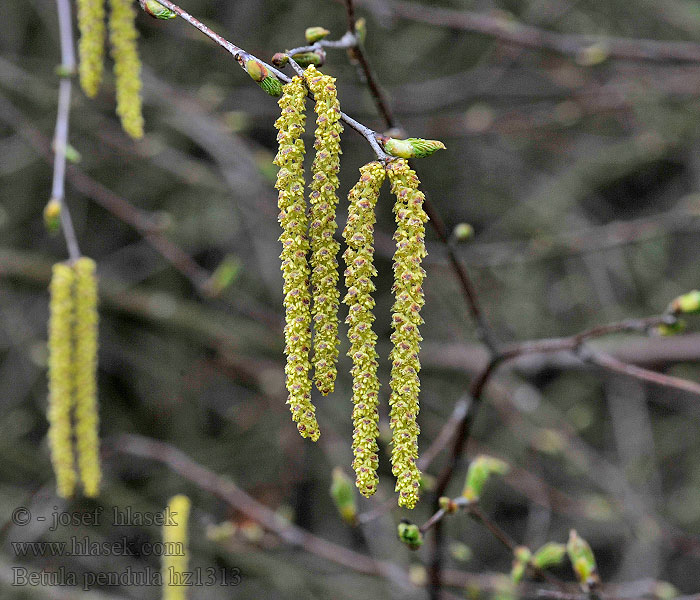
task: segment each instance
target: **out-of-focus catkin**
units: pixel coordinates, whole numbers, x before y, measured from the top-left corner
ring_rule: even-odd
[[[393,431],[392,470],[397,479],[396,490],[399,494],[399,505],[412,509],[417,502],[420,480],[420,472],[417,466],[419,427],[417,423],[420,383],[418,374],[420,369],[419,354],[421,338],[418,328],[423,321],[419,314],[424,302],[422,287],[425,272],[421,266],[422,259],[426,256],[424,225],[428,218],[423,208],[424,195],[418,190],[419,181],[415,173],[409,166],[406,160],[400,159],[387,164],[387,169],[392,191],[397,196],[394,210],[397,226],[394,238],[396,245],[394,257],[394,289],[395,301],[392,313],[392,336],[393,348],[390,355],[392,365],[390,405],[390,424]]]
[[[297,77],[283,87],[283,94],[278,103],[282,111],[281,115],[275,123],[278,133],[279,150],[273,162],[279,167],[276,185],[278,192],[279,220],[283,230],[279,239],[282,243],[281,264],[284,282],[284,303],[286,315],[285,336],[287,363],[285,368],[287,389],[289,394],[287,402],[301,435],[316,441],[320,434],[315,415],[315,408],[311,402],[311,388],[309,355],[311,343],[311,320],[309,282],[310,273],[307,257],[309,246],[307,234],[308,223],[304,193],[304,144],[301,136],[305,127],[305,101],[307,91],[301,78]]]
[[[48,411],[49,431],[48,436],[52,462],[56,478],[57,492],[60,497],[67,498],[73,495],[76,483],[72,438],[71,415],[73,404],[72,332],[74,315],[73,298],[74,271],[71,267],[63,263],[54,264],[50,289],[49,350],[49,404]]]
[[[314,379],[317,389],[324,395],[333,391],[337,372],[338,344],[338,313],[339,301],[337,256],[340,244],[333,237],[337,226],[335,218],[338,200],[336,194],[340,161],[340,135],[342,131],[340,120],[340,110],[334,78],[323,74],[312,65],[305,70],[305,79],[315,99],[316,124],[315,139],[316,154],[313,164],[313,173],[310,188],[310,224],[309,233],[311,245],[311,281],[313,293],[314,351],[313,355]]]
[[[360,178],[349,194],[349,209],[347,223],[343,233],[347,248],[343,255],[346,266],[345,279],[348,292],[344,299],[349,308],[347,319],[350,348],[348,355],[352,358],[353,396],[353,448],[354,458],[353,465],[356,475],[356,486],[362,494],[368,497],[376,492],[378,481],[378,401],[379,381],[377,375],[378,368],[376,346],[377,336],[372,328],[374,301],[372,294],[376,289],[372,279],[377,273],[373,263],[373,236],[375,220],[375,207],[385,175],[384,167],[378,162],[371,162],[360,169]]]
[[[75,311],[75,318],[73,334],[73,360],[75,420],[75,434],[80,474],[85,496],[93,497],[98,496],[101,476],[99,457],[99,426],[96,377],[98,336],[97,327],[97,283],[95,275],[95,262],[90,258],[82,257],[74,264],[75,278]]]
[[[80,32],[79,51],[80,60],[79,71],[81,86],[86,95],[92,98],[96,96],[102,79],[104,56],[105,26],[105,0],[77,0],[78,12],[78,23]]]
[[[143,124],[141,90],[141,62],[138,54],[137,41],[138,34],[135,24],[136,13],[132,0],[110,0],[109,34],[111,46],[111,55],[114,61],[114,70],[116,85],[117,107],[116,111],[120,118],[124,130],[133,138],[137,139],[143,137]]]
[[[188,551],[188,526],[191,503],[187,496],[179,494],[171,498],[168,504],[167,515],[163,527],[163,542],[165,551],[162,561],[163,595],[163,600],[186,600],[188,586],[192,585],[187,583]]]

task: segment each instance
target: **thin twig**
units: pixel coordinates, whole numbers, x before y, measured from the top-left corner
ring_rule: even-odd
[[[638,61],[696,63],[700,62],[700,44],[691,42],[665,41],[587,35],[563,34],[476,12],[451,9],[400,0],[385,0],[378,6],[367,0],[359,0],[371,10],[381,10],[383,15],[389,14],[396,17],[443,27],[485,35],[513,45],[536,50],[545,50],[579,59],[591,47],[599,48],[603,55],[612,58]]]
[[[72,83],[71,79],[75,72],[76,66],[71,19],[71,9],[69,0],[56,0],[59,28],[61,55],[62,59],[56,124],[53,144],[54,156],[54,165],[51,198],[59,203],[60,209],[61,228],[63,232],[71,261],[77,260],[81,255],[71,217],[65,201],[65,187],[66,149],[68,141],[69,119]]]

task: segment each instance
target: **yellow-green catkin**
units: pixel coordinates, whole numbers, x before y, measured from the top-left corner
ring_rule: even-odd
[[[93,498],[99,494],[101,476],[99,456],[99,427],[96,378],[98,341],[97,284],[95,273],[96,264],[91,258],[81,257],[74,265],[75,278],[74,297],[73,365],[75,418],[75,435],[80,475],[85,495]]]
[[[424,303],[422,287],[425,272],[421,266],[422,259],[426,256],[425,241],[425,223],[428,219],[423,207],[424,195],[418,190],[419,180],[406,160],[401,159],[390,162],[387,169],[392,191],[397,198],[394,210],[397,226],[394,238],[396,245],[394,257],[394,290],[395,300],[392,313],[392,336],[393,348],[390,356],[392,364],[390,406],[390,424],[393,431],[392,470],[397,479],[396,490],[399,494],[399,505],[413,509],[418,499],[420,472],[417,466],[419,426],[416,421],[419,410],[419,353],[421,338],[418,328],[423,321],[420,315],[420,310]]]
[[[56,478],[58,495],[66,499],[74,494],[76,482],[72,441],[71,415],[73,404],[72,334],[74,316],[73,307],[74,270],[66,264],[60,263],[54,265],[50,287],[49,354],[49,404],[48,411],[49,431],[48,436],[52,462]]]
[[[92,98],[96,96],[102,79],[103,67],[105,32],[105,0],[77,0],[78,12],[78,21],[80,33],[79,50],[80,61],[79,72],[81,86],[86,95]]]
[[[143,123],[141,93],[141,62],[138,54],[137,41],[138,34],[135,24],[136,13],[133,0],[110,0],[110,12],[109,27],[111,50],[111,54],[114,61],[114,71],[116,83],[117,113],[121,120],[123,129],[133,138],[137,139],[143,137]]]
[[[356,475],[356,486],[367,498],[376,492],[378,481],[378,403],[379,381],[377,375],[378,365],[376,347],[377,336],[372,328],[374,301],[372,294],[376,289],[372,279],[377,273],[373,263],[373,235],[375,220],[375,207],[385,175],[384,167],[378,162],[371,162],[360,169],[360,178],[349,194],[349,209],[347,222],[343,235],[348,247],[343,255],[346,264],[345,279],[348,292],[344,299],[349,308],[347,319],[350,348],[348,355],[352,358],[353,396],[353,448],[354,458],[353,465]]]
[[[305,127],[305,101],[307,91],[301,78],[297,77],[283,87],[283,94],[278,103],[282,111],[274,126],[278,129],[279,150],[273,162],[279,167],[276,185],[278,192],[279,219],[283,232],[279,239],[282,243],[281,264],[284,282],[284,303],[286,314],[285,337],[287,363],[285,368],[288,403],[294,420],[301,435],[316,441],[320,434],[315,415],[315,408],[311,402],[311,381],[309,377],[310,365],[309,357],[311,342],[311,301],[309,289],[310,270],[307,259],[309,241],[307,236],[308,222],[304,192],[304,172],[303,161],[305,150],[301,136]]]
[[[185,600],[189,585],[187,576],[188,558],[188,525],[191,502],[188,497],[180,494],[173,497],[169,501],[163,527],[163,541],[165,553],[162,560],[163,600]]]
[[[340,135],[342,131],[340,120],[340,110],[334,78],[321,73],[312,65],[305,70],[305,79],[315,99],[316,124],[315,143],[316,154],[313,164],[313,174],[310,186],[310,224],[309,233],[311,245],[311,281],[313,293],[314,351],[313,355],[314,379],[317,389],[324,395],[333,391],[337,372],[338,344],[338,311],[339,303],[337,254],[339,250],[339,244],[333,237],[337,226],[335,218],[338,200],[336,194],[340,161]]]

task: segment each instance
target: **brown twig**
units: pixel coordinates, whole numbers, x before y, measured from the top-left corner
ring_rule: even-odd
[[[399,0],[385,0],[378,6],[366,0],[359,0],[371,10],[381,10],[383,14],[443,27],[485,35],[506,43],[535,50],[545,50],[579,59],[590,47],[598,47],[605,57],[638,61],[661,62],[678,62],[695,63],[700,62],[700,44],[690,42],[666,41],[557,33],[497,17],[466,11],[438,7]]]

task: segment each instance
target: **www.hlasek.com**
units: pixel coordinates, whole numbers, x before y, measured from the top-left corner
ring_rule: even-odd
[[[189,571],[177,571],[171,567],[165,572],[149,567],[139,570],[128,567],[123,572],[75,572],[62,567],[52,571],[31,571],[24,567],[13,567],[12,586],[49,587],[81,587],[84,592],[96,587],[108,587],[177,586],[194,587],[217,586],[238,586],[241,582],[240,570],[236,568],[195,568]]]
[[[153,543],[145,542],[139,543],[138,552],[132,551],[133,545],[128,542],[127,538],[123,536],[120,540],[109,542],[99,542],[90,540],[88,536],[81,538],[74,536],[67,541],[53,542],[11,542],[15,556],[23,557],[64,556],[160,556],[185,556],[185,548],[183,542],[157,542]]]

